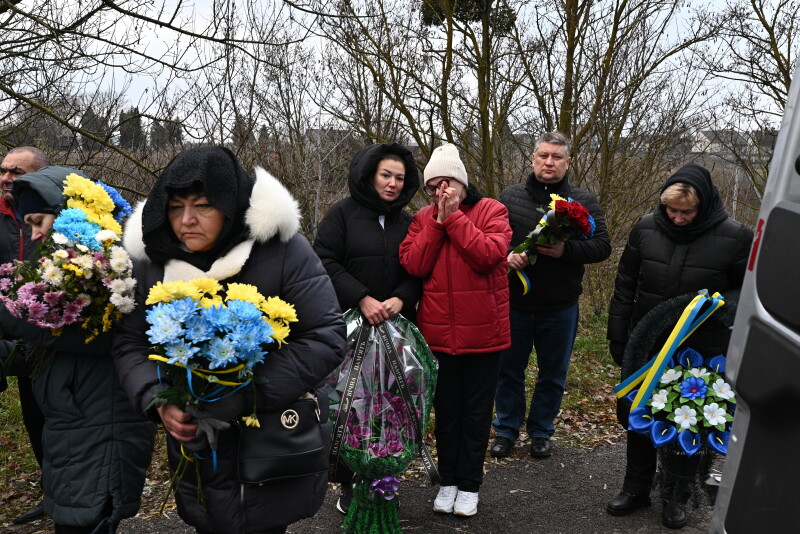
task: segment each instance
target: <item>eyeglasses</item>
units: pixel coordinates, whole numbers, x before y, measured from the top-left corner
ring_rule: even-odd
[[[449,179],[444,178],[434,185],[427,185],[423,188],[424,192],[431,196],[435,193],[438,188],[444,183],[445,187],[449,187]]]

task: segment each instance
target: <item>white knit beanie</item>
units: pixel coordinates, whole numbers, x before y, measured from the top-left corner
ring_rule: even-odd
[[[446,177],[454,179],[460,182],[466,187],[468,183],[467,173],[463,163],[460,159],[457,147],[451,144],[444,144],[434,150],[427,165],[424,170],[424,180],[426,184],[430,180],[439,177]]]

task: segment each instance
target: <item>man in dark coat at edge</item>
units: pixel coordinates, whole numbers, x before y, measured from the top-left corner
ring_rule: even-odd
[[[23,146],[10,149],[0,165],[0,231],[0,264],[18,260],[29,260],[33,258],[36,246],[31,240],[31,230],[14,214],[12,186],[15,179],[50,165],[49,157],[38,148],[30,146]],[[37,463],[42,466],[42,442],[43,416],[33,394],[30,376],[32,370],[18,349],[12,361],[4,362],[0,359],[0,392],[6,389],[6,376],[17,376],[20,403],[24,423]],[[40,518],[45,515],[41,500],[32,508],[12,520],[16,524],[24,524]]]
[[[519,245],[536,226],[541,217],[540,208],[547,211],[553,194],[576,200],[585,207],[595,220],[596,226],[593,237],[585,240],[572,239],[552,245],[542,245],[521,254],[508,253],[509,270],[524,270],[530,282],[530,290],[524,295],[520,279],[514,272],[510,273],[510,314],[512,346],[503,353],[495,401],[496,418],[493,423],[496,436],[490,450],[493,457],[507,457],[518,437],[525,414],[525,372],[531,352],[535,347],[539,370],[526,423],[527,432],[531,439],[530,453],[532,457],[547,458],[552,454],[551,438],[555,430],[554,421],[560,409],[579,318],[578,300],[581,293],[584,264],[601,262],[609,257],[611,248],[605,220],[596,197],[589,192],[569,183],[566,177],[570,164],[570,140],[558,131],[542,134],[536,142],[532,156],[533,172],[524,183],[510,186],[501,193],[499,200],[507,207],[513,234],[511,249]],[[535,253],[536,257],[533,265],[530,259]]]

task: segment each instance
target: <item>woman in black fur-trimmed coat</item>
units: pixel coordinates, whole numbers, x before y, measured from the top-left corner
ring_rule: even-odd
[[[614,292],[610,306],[607,335],[610,351],[616,363],[622,365],[630,335],[637,323],[652,309],[666,300],[703,289],[711,294],[718,292],[729,300],[736,301],[743,280],[753,234],[746,226],[729,217],[707,169],[691,163],[683,167],[670,177],[662,187],[661,202],[652,213],[646,215],[634,226],[619,263]],[[657,465],[656,452],[649,438],[636,432],[627,431],[627,462],[622,492],[607,505],[608,514],[627,515],[636,509],[650,504],[649,496]],[[730,332],[721,322],[711,321],[692,335],[691,346],[708,356],[726,352]],[[674,487],[664,499],[662,521],[667,526],[678,529],[686,523],[684,504],[688,498],[689,489]],[[626,399],[619,399],[617,411],[620,422],[627,430],[630,404]],[[626,369],[628,374],[637,369]]]
[[[283,410],[307,392],[316,392],[322,413],[327,414],[327,398],[320,385],[327,375],[341,363],[344,353],[345,328],[330,280],[306,239],[298,234],[299,214],[297,203],[278,181],[262,169],[256,169],[256,181],[245,173],[230,150],[217,147],[202,147],[183,151],[166,167],[146,201],[137,208],[127,226],[124,243],[135,261],[134,271],[137,278],[137,308],[122,322],[114,341],[114,354],[120,381],[134,405],[167,428],[170,467],[174,471],[181,457],[180,446],[193,440],[198,428],[193,419],[179,407],[171,404],[147,410],[155,394],[165,387],[160,382],[155,363],[149,360],[145,299],[150,288],[160,281],[188,280],[199,277],[212,277],[223,283],[235,282],[255,285],[263,296],[277,296],[295,307],[299,322],[293,324],[286,344],[268,353],[263,363],[254,367],[256,398],[248,397],[234,417],[252,414],[254,400],[262,410]],[[187,468],[176,495],[179,516],[200,533],[282,533],[294,521],[314,515],[323,501],[327,484],[327,473],[260,484],[241,484],[237,477],[238,438],[235,429],[219,431],[216,470],[210,461],[199,460],[206,509],[197,500],[198,485],[193,468]],[[236,394],[250,395],[250,387]]]

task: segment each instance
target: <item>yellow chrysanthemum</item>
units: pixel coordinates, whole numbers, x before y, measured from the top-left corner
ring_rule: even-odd
[[[84,270],[75,265],[71,264],[65,264],[60,267],[65,271],[69,270],[75,272],[78,277],[79,275],[79,277],[84,275]]]
[[[280,345],[284,344],[287,337],[288,337],[290,330],[289,326],[283,322],[270,319],[264,319],[271,326],[272,330],[271,337]]]
[[[563,198],[556,194],[551,194],[550,196],[552,200],[551,201],[549,205],[549,209],[555,209],[556,203],[556,201],[561,200],[567,200]]]
[[[247,416],[243,417],[243,420],[247,426],[256,427],[256,428],[260,428],[260,423],[256,415],[254,414]]]
[[[226,296],[226,301],[235,300],[241,300],[249,302],[262,309],[262,307],[265,301],[264,296],[260,294],[255,286],[247,284],[232,283],[228,285]]]
[[[165,283],[159,282],[150,289],[146,303],[148,305],[163,302],[168,302],[185,298],[190,298],[197,301],[202,296],[196,287],[184,281],[174,281]]]
[[[222,286],[216,279],[209,277],[202,278],[196,278],[189,281],[189,283],[196,287],[200,292],[206,295],[216,295],[222,290]]]
[[[299,321],[298,320],[295,309],[293,305],[289,304],[277,297],[269,297],[262,306],[260,306],[261,311],[267,315],[272,319],[286,323]]]
[[[220,295],[216,295],[212,297],[204,297],[199,300],[198,303],[201,307],[206,308],[210,308],[216,306],[223,306],[223,300]]]
[[[92,181],[75,173],[71,173],[65,178],[64,183],[65,187],[63,193],[66,196],[72,199],[80,199],[94,211],[101,212],[112,213],[114,209],[114,203],[110,196],[103,187]]]

